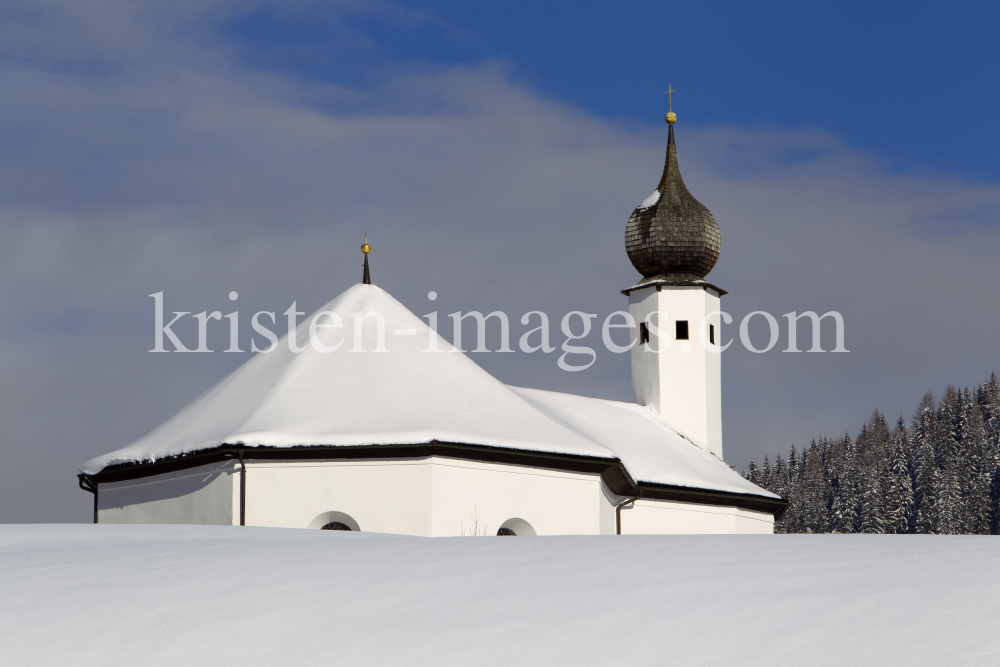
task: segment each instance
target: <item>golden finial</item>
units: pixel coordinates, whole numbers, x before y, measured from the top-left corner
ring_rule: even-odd
[[[668,91],[664,91],[664,94],[668,94],[669,98],[669,110],[665,117],[665,121],[669,124],[674,124],[677,119],[676,114],[672,110],[672,93],[677,91],[674,89],[672,89],[672,84],[668,84]]]
[[[364,243],[361,247],[361,251],[366,255],[371,252],[371,247],[368,243],[367,240],[367,236],[365,233],[365,239]]]

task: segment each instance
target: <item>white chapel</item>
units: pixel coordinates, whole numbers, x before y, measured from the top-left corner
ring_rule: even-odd
[[[486,372],[385,291],[370,283],[366,240],[364,280],[340,294],[268,352],[256,355],[168,420],[128,446],[89,461],[80,468],[79,485],[94,495],[94,522],[219,524],[381,532],[424,536],[711,533],[770,533],[788,503],[742,478],[723,461],[721,421],[720,299],[727,292],[705,281],[720,253],[720,232],[712,214],[689,193],[679,173],[671,112],[666,162],[657,190],[631,214],[624,233],[628,256],[643,278],[625,290],[633,320],[631,361],[633,402],[619,402],[505,385]]]

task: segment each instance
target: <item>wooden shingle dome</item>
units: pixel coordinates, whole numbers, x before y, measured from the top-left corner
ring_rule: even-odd
[[[625,238],[627,254],[635,267],[645,278],[661,277],[672,281],[701,280],[712,270],[720,255],[721,239],[719,228],[711,212],[688,192],[679,171],[672,122],[669,134],[665,166],[661,180],[655,192],[634,210],[627,224]]]

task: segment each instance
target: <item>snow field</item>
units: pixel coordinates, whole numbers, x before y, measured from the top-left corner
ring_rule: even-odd
[[[357,533],[266,528],[135,525],[0,525],[0,665],[47,665],[296,665],[1000,665],[1000,542],[991,537],[830,535],[744,536],[578,536],[527,538],[420,538]]]

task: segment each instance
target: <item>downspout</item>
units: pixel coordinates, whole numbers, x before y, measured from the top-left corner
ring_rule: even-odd
[[[641,498],[641,489],[637,496],[626,499],[615,506],[616,516],[616,523],[617,535],[621,535],[621,511],[624,505],[632,503]]]
[[[80,488],[93,494],[94,498],[93,519],[94,524],[98,524],[98,487],[89,476],[81,473],[78,476]]]
[[[239,462],[241,467],[240,484],[240,526],[245,526],[246,487],[246,468],[243,456],[243,450],[242,447],[239,451]]]

